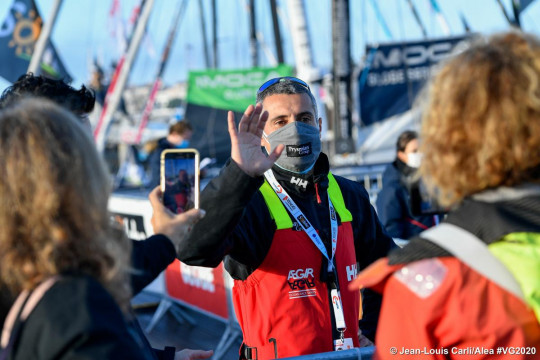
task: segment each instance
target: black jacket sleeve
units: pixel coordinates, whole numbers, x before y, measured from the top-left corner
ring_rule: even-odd
[[[201,194],[200,207],[206,211],[206,216],[195,225],[189,236],[180,243],[178,257],[181,261],[189,265],[215,267],[230,253],[248,246],[248,235],[243,236],[241,229],[237,227],[244,215],[251,216],[251,211],[246,210],[250,202],[264,181],[262,177],[253,178],[243,172],[234,161],[230,160],[222,170],[219,176],[213,179],[205,188]]]
[[[142,241],[132,240],[132,262],[133,272],[131,276],[131,283],[134,296],[154,280],[160,273],[166,269],[168,265],[174,261],[175,257],[175,248],[171,241],[164,235],[159,234],[152,236]]]

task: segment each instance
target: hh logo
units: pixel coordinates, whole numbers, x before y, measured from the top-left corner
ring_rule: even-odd
[[[349,282],[355,279],[357,274],[357,265],[355,264],[353,264],[349,266],[346,266],[347,279]]]
[[[307,188],[308,182],[307,180],[302,180],[301,178],[297,178],[293,176],[294,177],[291,177],[290,183],[295,184],[299,187],[303,187],[305,189]]]
[[[308,268],[304,269],[291,270],[289,271],[287,280],[291,290],[302,290],[311,288],[315,287],[315,279],[314,274],[312,268]]]

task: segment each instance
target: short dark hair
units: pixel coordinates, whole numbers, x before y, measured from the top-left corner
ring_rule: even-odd
[[[397,152],[403,152],[409,142],[415,139],[418,139],[418,135],[416,131],[407,130],[400,134],[400,135],[397,140],[396,144],[396,148]]]
[[[169,134],[175,134],[182,135],[187,131],[193,131],[192,127],[190,123],[184,120],[185,121],[180,121],[175,123],[170,126],[169,130]]]
[[[298,83],[286,78],[283,78],[278,82],[270,86],[263,91],[257,94],[256,103],[262,103],[266,97],[271,95],[282,94],[292,95],[293,94],[307,94],[310,98],[312,102],[314,110],[315,117],[317,121],[318,115],[317,104],[314,96],[309,89],[299,83]]]
[[[55,80],[41,76],[37,76],[31,73],[28,73],[23,75],[12,85],[4,90],[0,98],[0,109],[5,108],[18,102],[24,98],[29,97],[39,97],[48,99],[54,102],[76,114],[81,115],[89,113],[93,110],[95,102],[95,94],[89,89],[82,85],[78,91],[63,80]]]

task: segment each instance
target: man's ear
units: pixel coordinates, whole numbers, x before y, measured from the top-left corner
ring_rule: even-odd
[[[322,118],[319,118],[318,120],[319,130],[319,135],[321,139],[322,133]]]

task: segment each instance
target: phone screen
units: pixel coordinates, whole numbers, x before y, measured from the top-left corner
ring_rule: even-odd
[[[192,208],[199,208],[199,155],[196,149],[175,149],[163,151],[161,155],[161,187],[163,194],[163,202],[166,207],[174,213],[181,213]]]

